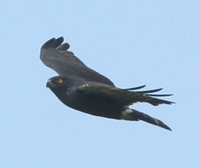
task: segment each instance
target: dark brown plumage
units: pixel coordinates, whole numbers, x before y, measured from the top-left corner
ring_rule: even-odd
[[[149,123],[153,124],[166,129],[171,130],[168,126],[161,121],[148,115],[133,109],[129,108],[129,105],[139,102],[143,102],[148,103],[155,106],[162,104],[172,104],[173,102],[156,98],[158,97],[171,96],[171,94],[153,94],[163,89],[158,89],[143,91],[137,91],[142,88],[146,86],[145,85],[133,88],[123,89],[118,88],[114,85],[112,81],[88,67],[70,51],[68,51],[69,47],[69,43],[63,43],[64,39],[61,37],[57,39],[54,38],[48,41],[42,46],[41,51],[40,57],[43,63],[57,72],[59,75],[48,80],[47,85],[56,96],[66,105],[74,109],[93,115],[116,119],[120,119],[136,121],[142,120]]]

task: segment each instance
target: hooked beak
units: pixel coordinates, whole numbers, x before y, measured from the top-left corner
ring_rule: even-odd
[[[54,85],[52,81],[50,80],[52,79],[48,79],[47,84],[46,82],[46,87],[49,88],[50,88]]]

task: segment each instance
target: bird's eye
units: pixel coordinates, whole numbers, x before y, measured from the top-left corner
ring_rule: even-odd
[[[58,79],[57,82],[58,83],[60,84],[63,83],[63,79]]]

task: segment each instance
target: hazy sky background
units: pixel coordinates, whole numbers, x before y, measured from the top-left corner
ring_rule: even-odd
[[[123,1],[117,0],[96,0],[92,1],[70,0],[43,1],[35,0],[7,0],[1,2],[0,9],[0,55],[1,91],[0,98],[1,102],[0,117],[0,167],[5,168],[130,168],[189,168],[200,168],[200,114],[199,101],[200,87],[200,1],[190,0],[127,0]],[[131,87],[146,84],[148,89],[163,87],[165,89],[160,93],[174,93],[174,96],[168,99],[177,102],[175,105],[154,107],[147,104],[135,105],[135,108],[162,120],[172,128],[172,132],[141,122],[134,122],[120,121],[97,117],[78,112],[65,106],[45,87],[47,79],[57,74],[42,64],[39,58],[40,47],[46,41],[53,37],[64,36],[65,40],[70,43],[73,52],[90,67],[107,76],[119,87]]]

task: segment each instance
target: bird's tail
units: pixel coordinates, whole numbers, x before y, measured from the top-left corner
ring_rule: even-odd
[[[128,109],[122,112],[121,120],[122,119],[136,121],[137,121],[141,120],[154,125],[158,126],[171,131],[171,128],[169,127],[160,120],[157,119],[150,116],[146,114],[133,109]]]

